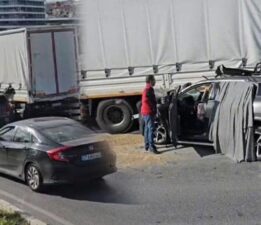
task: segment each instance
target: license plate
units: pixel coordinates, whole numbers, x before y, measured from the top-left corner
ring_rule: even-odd
[[[81,156],[81,160],[84,161],[92,160],[97,159],[102,157],[102,156],[101,152],[96,152],[98,153],[95,153],[84,155]]]

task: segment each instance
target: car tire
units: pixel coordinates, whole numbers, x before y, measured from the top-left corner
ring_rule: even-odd
[[[105,130],[108,132],[113,134],[118,133],[124,133],[129,131],[133,124],[133,112],[132,108],[127,101],[120,99],[112,99],[110,100],[106,100],[99,103],[97,110],[97,115],[96,120],[101,129]]]
[[[260,134],[255,138],[256,140],[255,141],[256,143],[255,144],[256,152],[255,152],[257,160],[261,160],[261,135]]]
[[[157,127],[155,131],[155,135],[154,142],[156,145],[160,145],[169,144],[169,138],[165,127],[161,125]]]
[[[31,163],[27,165],[25,169],[25,180],[27,184],[30,188],[32,190],[36,192],[39,192],[43,190],[43,181],[41,173],[39,169],[34,163]]]

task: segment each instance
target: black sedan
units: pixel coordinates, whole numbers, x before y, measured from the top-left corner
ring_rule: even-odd
[[[40,191],[44,185],[49,184],[79,181],[84,181],[99,178],[116,171],[116,155],[110,148],[107,142],[99,139],[95,133],[77,122],[67,118],[61,117],[45,117],[19,121],[5,126],[0,130],[0,172],[16,177],[25,181],[33,191]]]

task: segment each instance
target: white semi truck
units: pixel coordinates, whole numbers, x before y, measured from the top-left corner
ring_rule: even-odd
[[[38,116],[59,115],[77,116],[79,105],[79,89],[78,85],[79,77],[79,70],[77,60],[78,52],[77,37],[75,28],[71,27],[40,27],[16,29],[7,31],[0,32],[0,91],[3,92],[13,90],[12,101],[23,118]]]
[[[155,74],[157,81],[157,89],[163,92],[177,85],[187,82],[194,82],[207,77],[214,76],[216,67],[221,64],[232,67],[252,67],[261,60],[261,19],[260,15],[261,7],[260,0],[130,0],[83,0],[81,6],[82,23],[81,28],[81,64],[82,74],[80,82],[80,97],[86,116],[97,119],[98,124],[104,129],[113,133],[128,131],[133,123],[133,115],[137,113],[136,105],[140,100],[146,74]]]

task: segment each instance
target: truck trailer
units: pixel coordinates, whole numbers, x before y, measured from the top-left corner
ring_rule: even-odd
[[[157,89],[159,94],[187,82],[193,82],[210,77],[215,75],[214,70],[221,64],[230,67],[253,68],[261,59],[261,19],[260,15],[261,7],[260,0],[145,0],[84,0],[81,4],[81,27],[80,31],[81,61],[80,98],[85,116],[97,120],[100,127],[112,133],[127,132],[133,124],[133,115],[138,112],[136,105],[140,100],[145,81],[145,75],[154,74],[157,81]]]
[[[78,85],[79,77],[77,36],[75,28],[71,27],[55,26],[50,27],[49,26],[38,27],[24,28],[5,31],[0,32],[0,92],[5,93],[9,91],[12,95],[10,100],[14,105],[21,118],[25,118],[39,116],[58,115],[77,116],[79,113],[79,89]]]

